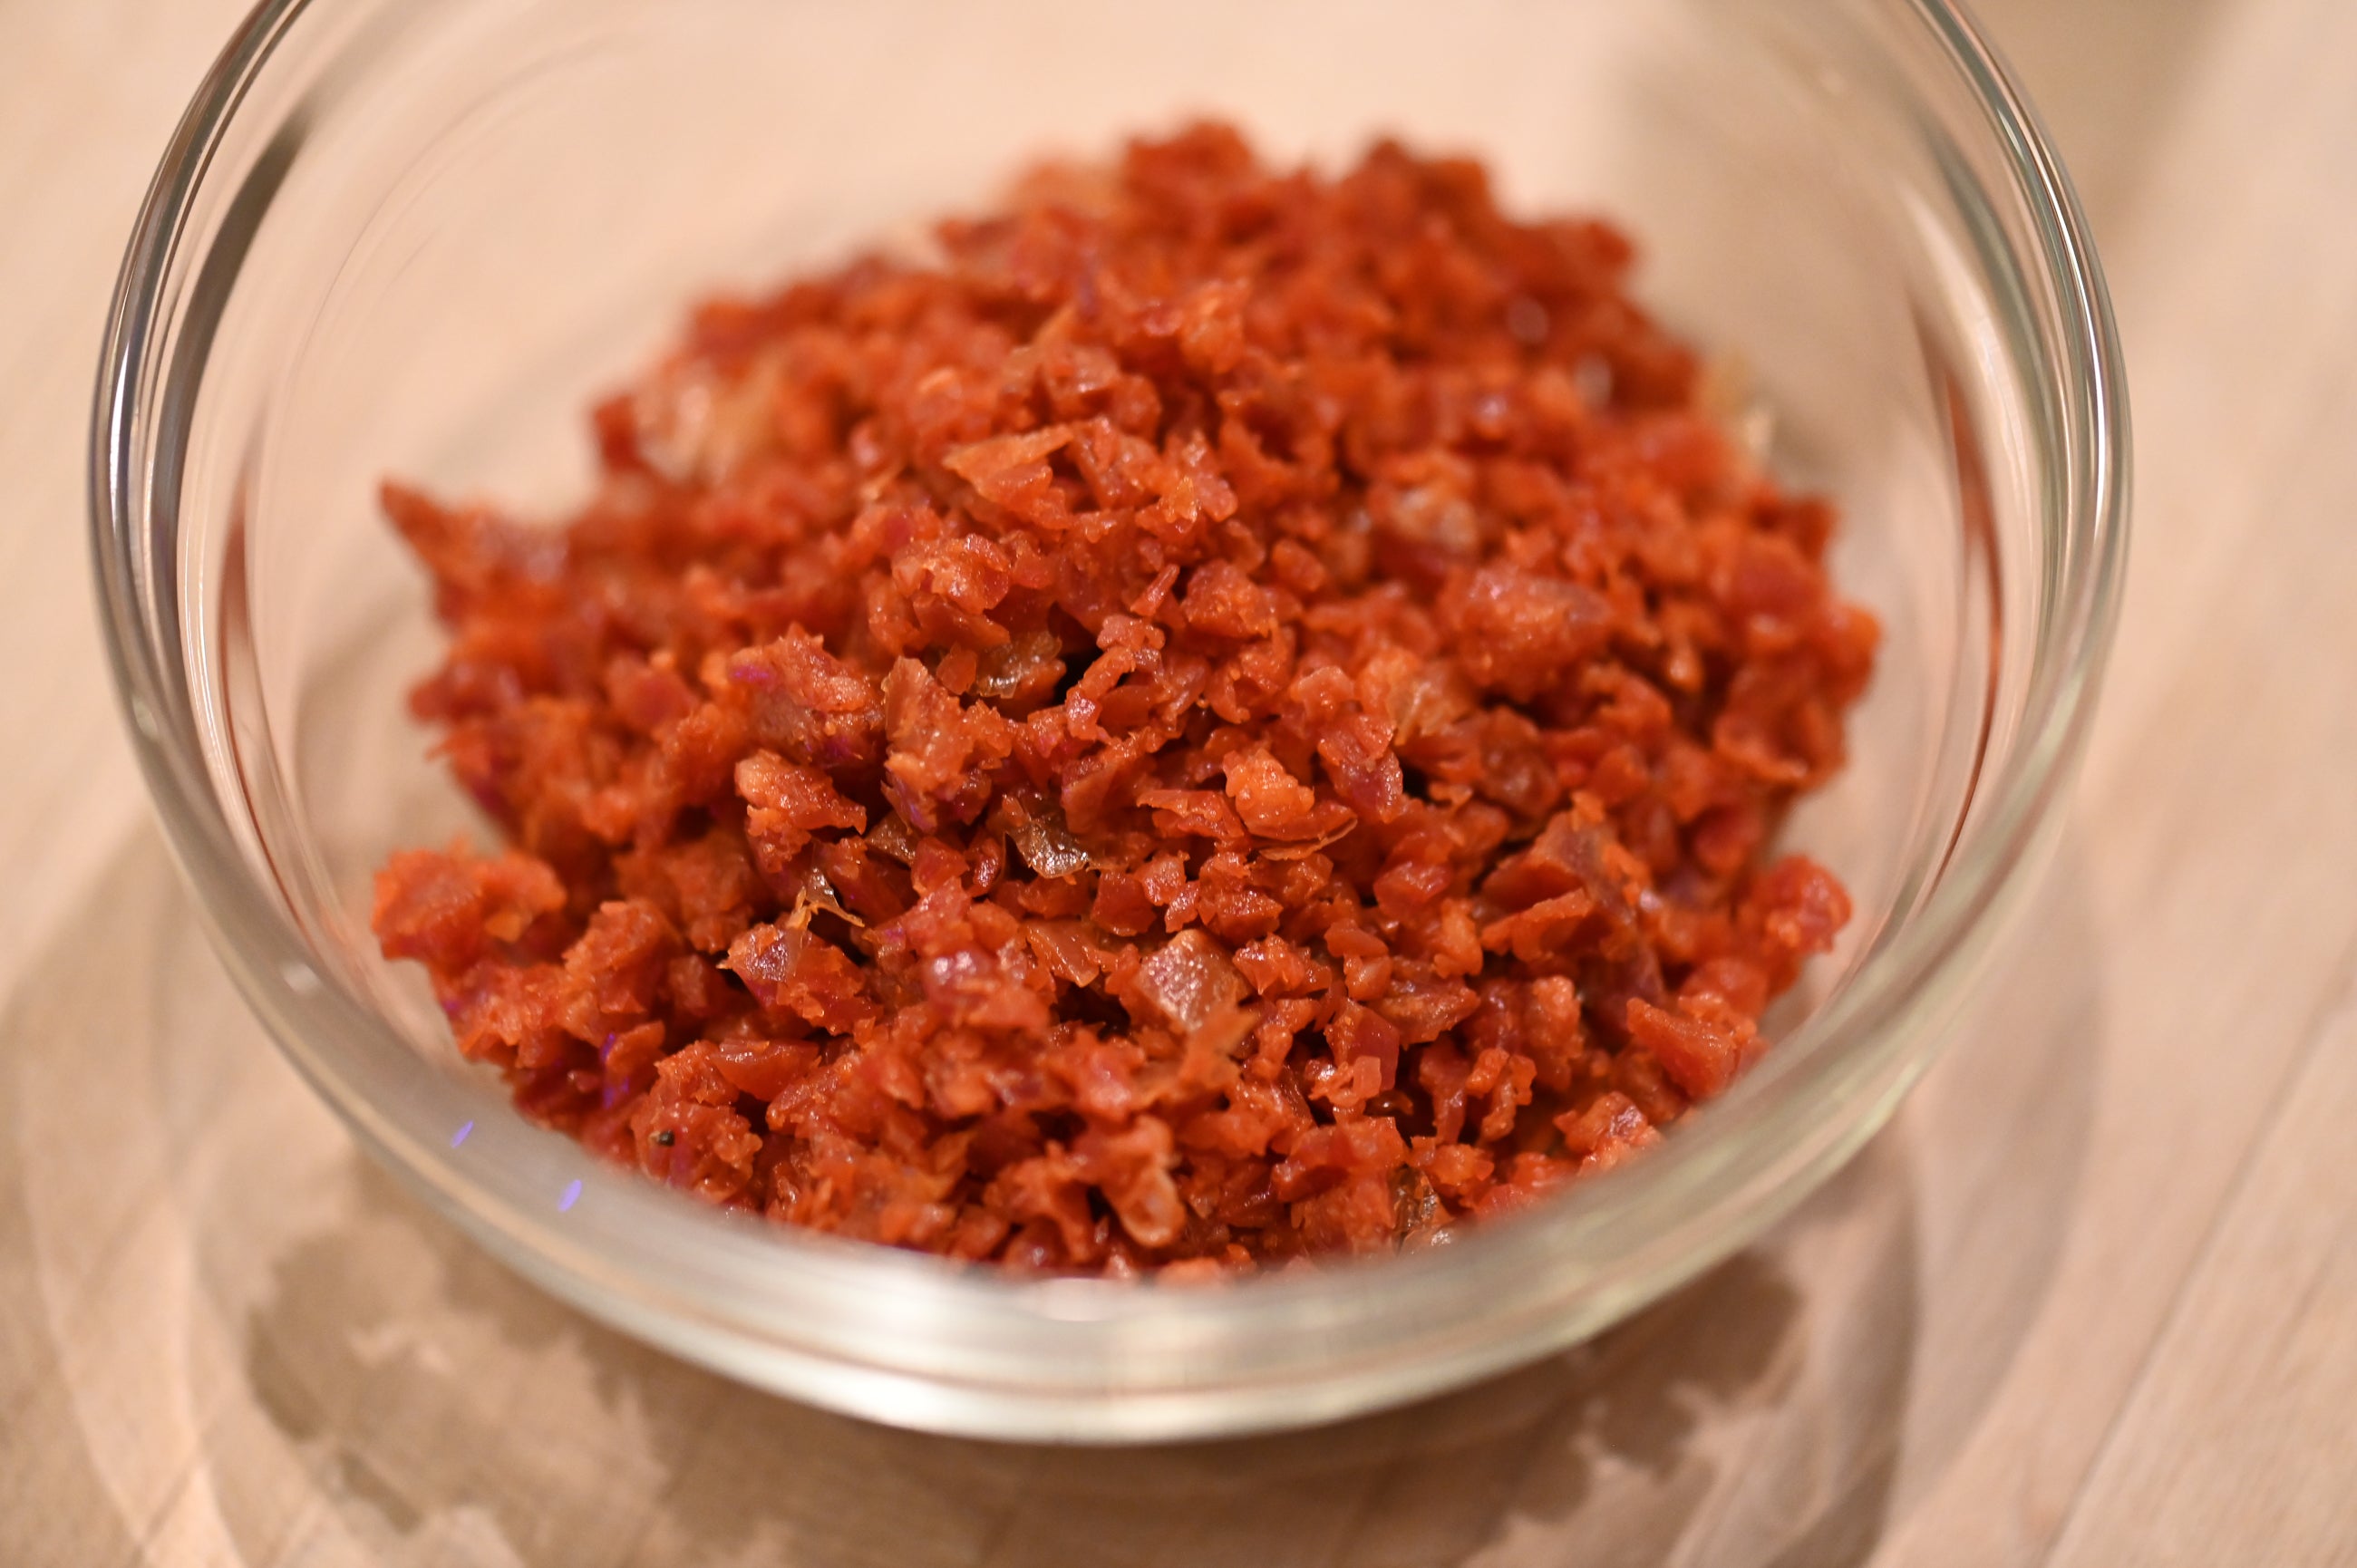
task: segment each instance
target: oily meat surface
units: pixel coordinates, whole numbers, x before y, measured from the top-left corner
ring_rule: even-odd
[[[1701,403],[1695,358],[1630,300],[1631,245],[1604,223],[1502,216],[1477,164],[1379,146],[1340,177],[1265,167],[1232,129],[1205,124],[1097,166],[1039,170],[993,216],[942,223],[936,258],[869,257],[759,299],[705,305],[670,356],[593,417],[601,464],[593,497],[557,529],[387,486],[385,508],[433,576],[449,652],[413,701],[508,847],[403,852],[380,875],[373,921],[386,954],[426,965],[463,1053],[502,1070],[523,1113],[704,1199],[845,1235],[1041,1271],[1186,1271],[1415,1243],[1624,1158],[1759,1053],[1758,1015],[1848,918],[1847,896],[1824,868],[1764,848],[1784,807],[1841,764],[1844,713],[1869,677],[1877,628],[1826,583],[1827,504],[1783,492],[1735,448]]]

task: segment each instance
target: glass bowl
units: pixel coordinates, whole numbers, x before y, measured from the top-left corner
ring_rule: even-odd
[[[104,348],[91,449],[95,558],[118,684],[160,815],[229,969],[273,1036],[372,1155],[506,1262],[596,1316],[751,1383],[889,1423],[966,1434],[1086,1442],[1209,1435],[1321,1421],[1465,1382],[1587,1337],[1741,1246],[1829,1174],[1881,1122],[1921,1068],[2054,827],[2111,633],[2126,549],[2127,434],[2119,353],[2083,216],[2030,113],[1969,20],[1937,0],[1482,0],[1447,6],[1361,0],[1012,0],[969,5],[792,0],[269,0],[233,38],[171,141],[131,242]],[[436,650],[425,585],[373,510],[383,475],[554,509],[587,481],[587,405],[651,353],[699,295],[765,282],[981,199],[1035,155],[1096,152],[1200,111],[1232,116],[1275,158],[1348,156],[1378,133],[1485,156],[1514,207],[1601,211],[1640,238],[1642,295],[1708,351],[1770,461],[1846,509],[1835,572],[1888,628],[1877,683],[1853,721],[1854,762],[1784,830],[1851,885],[1859,918],[1770,1021],[1779,1042],[1758,1069],[1632,1165],[1432,1251],[1189,1286],[1012,1278],[711,1213],[521,1121],[488,1073],[459,1061],[420,979],[382,962],[365,929],[369,876],[388,852],[470,827],[402,701]]]

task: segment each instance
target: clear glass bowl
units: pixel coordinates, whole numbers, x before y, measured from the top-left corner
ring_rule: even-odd
[[[1880,1123],[1925,1061],[2045,838],[2080,746],[2113,621],[2126,548],[2126,421],[2118,351],[2083,219],[2032,116],[1969,21],[1937,0],[1482,0],[1447,6],[1364,0],[1015,0],[974,5],[775,0],[270,0],[234,38],[171,142],[130,248],[105,346],[91,450],[96,563],[119,683],[157,807],[230,970],[283,1049],[377,1157],[508,1263],[597,1316],[750,1382],[890,1423],[971,1434],[1103,1442],[1229,1433],[1323,1420],[1464,1382],[1590,1335],[1738,1247],[1820,1182]],[[1516,206],[1606,212],[1641,238],[1648,300],[1716,355],[1775,464],[1846,509],[1836,570],[1889,628],[1877,684],[1854,721],[1855,762],[1786,832],[1850,882],[1860,918],[1773,1021],[1781,1041],[1758,1070],[1632,1165],[1433,1252],[1189,1287],[1010,1279],[710,1213],[521,1122],[487,1075],[458,1061],[421,982],[382,962],[365,929],[369,875],[386,853],[470,826],[401,700],[435,652],[425,589],[372,504],[384,474],[554,508],[587,481],[584,410],[715,286],[758,285],[937,212],[971,205],[1036,154],[1096,151],[1200,110],[1233,116],[1275,156],[1344,157],[1379,132],[1484,156]]]

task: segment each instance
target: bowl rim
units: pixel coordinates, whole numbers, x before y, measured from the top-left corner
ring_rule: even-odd
[[[327,0],[263,0],[238,27],[178,122],[136,219],[108,317],[90,434],[89,506],[102,630],[133,746],[167,838],[225,968],[284,1053],[377,1160],[513,1266],[589,1311],[699,1360],[811,1402],[903,1424],[985,1435],[1120,1441],[1263,1429],[1323,1420],[1432,1391],[1559,1348],[1693,1276],[1788,1209],[1878,1127],[1928,1056],[1899,1063],[1896,1044],[1941,983],[1959,981],[2051,830],[2088,732],[2126,578],[2130,483],[2126,377],[2085,214],[2034,113],[1975,23],[1948,0],[1904,0],[1967,83],[2029,220],[2061,324],[2069,489],[2056,514],[2070,544],[2025,692],[2023,736],[1975,797],[1976,837],[1903,927],[1797,1032],[1818,1039],[1803,1067],[1877,1102],[1831,1134],[1794,1133],[1772,1183],[1756,1158],[1737,1194],[1721,1138],[1674,1139],[1629,1170],[1589,1181],[1509,1225],[1479,1228],[1445,1249],[1184,1289],[1092,1281],[1020,1280],[893,1251],[704,1212],[578,1150],[592,1222],[566,1219],[454,1163],[443,1144],[385,1109],[361,1071],[319,1044],[359,1032],[401,1046],[389,1024],[314,969],[301,930],[260,877],[221,802],[200,746],[183,650],[177,576],[180,441],[143,442],[142,418],[202,362],[219,309],[287,158],[265,152],[199,263],[193,294],[220,295],[195,347],[165,334],[165,295],[224,142],[252,89],[298,18]],[[803,1325],[781,1335],[777,1303],[796,1300],[875,1313],[879,1300],[906,1302],[907,1345],[856,1350]],[[1772,1088],[1795,1077],[1781,1051],[1703,1113],[1723,1128],[1775,1122]],[[1625,1278],[1567,1285],[1548,1265],[1567,1241],[1620,1235]],[[1297,1337],[1300,1354],[1207,1377],[1201,1359],[1243,1329]],[[963,1369],[921,1345],[924,1333],[963,1323],[992,1340]],[[1717,1190],[1695,1213],[1663,1207],[1683,1162],[1687,1184]],[[1128,1363],[1159,1357],[1178,1369],[1157,1382]],[[1562,1310],[1573,1288],[1590,1294],[1584,1319]],[[1088,1348],[1058,1367],[1056,1346]]]

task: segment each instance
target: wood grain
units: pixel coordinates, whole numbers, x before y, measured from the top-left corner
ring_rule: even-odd
[[[2349,1348],[2357,1338],[2357,988],[2341,996],[2283,1098],[2280,1112],[2244,1174],[2070,1518],[2053,1561],[2061,1568],[2127,1560],[2157,1565],[2213,1563],[2219,1540],[2267,1541],[2277,1562],[2345,1561],[2357,1541],[2357,1370]]]
[[[1762,1246],[1581,1351],[1445,1401],[1311,1434],[1142,1453],[1076,1455],[896,1434],[754,1395],[607,1333],[518,1283],[378,1177],[261,1040],[205,951],[116,736],[82,584],[81,445],[89,372],[117,252],[156,146],[239,8],[228,0],[0,1],[0,734],[41,736],[0,774],[0,1564],[1855,1564],[2357,1563],[2357,12],[2335,0],[1993,0],[1985,6],[2076,168],[2104,247],[2132,368],[2139,453],[2136,570],[2101,730],[2050,892],[1956,1047],[1858,1162]],[[77,1075],[97,1058],[122,1086],[95,1119]]]

